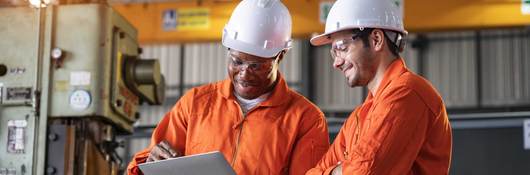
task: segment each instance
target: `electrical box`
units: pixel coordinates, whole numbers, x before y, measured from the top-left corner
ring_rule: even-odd
[[[39,38],[38,17],[38,12],[29,8],[15,7],[17,8],[0,8],[0,39],[0,70],[0,173],[7,174],[32,174],[33,161],[34,159],[33,155],[37,153],[35,143],[37,139],[36,135],[39,118],[36,117],[36,112],[34,107],[35,93],[37,82],[38,67],[37,63]]]

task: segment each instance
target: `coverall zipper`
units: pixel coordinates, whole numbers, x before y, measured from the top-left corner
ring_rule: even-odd
[[[241,133],[242,135],[244,121],[246,117],[251,112],[255,109],[259,107],[260,106],[257,106],[248,111],[246,116],[244,115],[242,110],[238,103],[236,102],[235,102],[239,107],[240,114],[242,115],[239,115],[244,117],[239,125],[239,132],[236,138],[236,144],[233,153],[233,158],[231,163],[232,167],[235,165],[235,161],[237,156],[239,144],[240,142]]]
[[[236,143],[235,147],[233,151],[233,158],[231,163],[233,168],[233,166],[234,166],[237,155],[239,144],[240,137],[242,132],[242,128],[244,123],[245,117],[241,109],[241,107],[239,107],[240,115],[241,116],[243,116],[243,118],[241,122],[238,127],[239,131],[239,132],[236,138]],[[240,105],[236,103],[238,106]]]
[[[357,113],[355,115],[356,122],[354,132],[355,130],[355,140],[354,144],[357,144],[359,139],[360,132],[359,121],[359,117]]]

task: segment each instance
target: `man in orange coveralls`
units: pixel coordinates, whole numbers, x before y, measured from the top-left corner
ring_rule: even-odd
[[[401,3],[397,1],[383,0],[338,0],[332,7],[327,18],[325,33],[311,39],[312,45],[332,44],[331,51],[334,67],[345,75],[349,87],[366,86],[370,93],[364,103],[355,109],[344,124],[333,144],[316,167],[310,170],[307,174],[339,174],[358,175],[373,174],[377,175],[434,174],[448,174],[450,162],[452,141],[451,128],[443,101],[438,93],[428,81],[408,70],[399,54],[403,47],[402,37],[408,33],[403,29]]]
[[[154,131],[150,147],[136,154],[128,167],[128,174],[141,174],[137,165],[144,162],[153,161],[184,155],[190,155],[218,150],[222,152],[237,174],[294,174],[304,174],[317,163],[329,148],[329,140],[327,126],[323,113],[311,102],[288,87],[286,82],[278,70],[279,63],[291,45],[291,17],[286,7],[278,0],[243,0],[235,9],[223,32],[222,43],[228,50],[228,79],[189,90],[163,118]]]

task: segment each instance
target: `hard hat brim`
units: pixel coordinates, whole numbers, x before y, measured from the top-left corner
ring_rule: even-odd
[[[337,30],[321,34],[314,37],[310,39],[310,43],[314,46],[320,46],[324,45],[329,44],[332,42],[330,34],[331,35],[335,33],[347,30],[358,28],[357,26],[353,26],[351,27],[346,27],[339,30]]]
[[[337,30],[330,32],[321,34],[311,38],[310,41],[310,43],[314,46],[320,46],[324,45],[329,44],[332,42],[330,35],[334,34],[335,33],[347,30],[356,29],[360,27],[356,26],[351,26],[349,27],[345,27],[339,30]],[[407,34],[408,36],[408,31],[404,30],[398,30],[390,28],[384,26],[378,27],[380,26],[374,26],[376,27],[371,27],[369,28],[374,28],[386,30],[390,30],[401,33],[402,34],[406,36]]]
[[[332,33],[323,33],[325,34],[318,35],[314,37],[313,36],[310,40],[310,43],[314,46],[320,46],[324,45],[329,44],[332,42],[329,35]]]
[[[252,55],[265,58],[270,58],[274,57],[280,52],[285,49],[289,49],[287,48],[278,48],[264,49],[254,45],[235,40],[229,39],[222,39],[222,43],[225,47],[233,49]]]

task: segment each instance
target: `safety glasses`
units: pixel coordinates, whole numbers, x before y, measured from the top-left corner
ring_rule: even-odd
[[[334,41],[332,43],[330,51],[331,55],[331,58],[334,60],[339,57],[339,58],[343,58],[344,54],[348,53],[350,49],[349,49],[351,45],[355,40],[361,36],[362,32],[363,31],[361,31],[354,34],[350,37]]]
[[[272,62],[276,59],[266,59],[266,61],[244,61],[229,52],[228,51],[229,62],[232,67],[239,70],[240,71],[245,70],[249,70],[253,72],[262,72],[269,71],[272,66]]]

